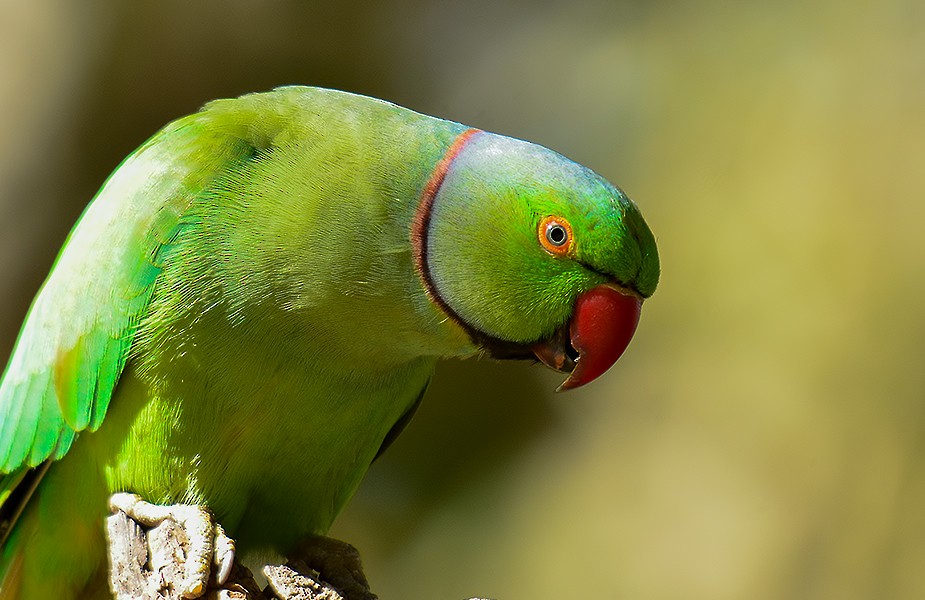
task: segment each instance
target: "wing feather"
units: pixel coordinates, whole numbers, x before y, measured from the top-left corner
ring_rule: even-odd
[[[173,122],[127,158],[106,182],[70,234],[50,274],[31,307],[0,383],[0,473],[9,473],[23,466],[35,466],[50,458],[58,459],[68,451],[76,432],[100,427],[129,354],[136,326],[151,297],[160,268],[160,251],[175,236],[188,205],[213,181],[253,154],[253,147],[231,127],[218,126],[207,111]]]

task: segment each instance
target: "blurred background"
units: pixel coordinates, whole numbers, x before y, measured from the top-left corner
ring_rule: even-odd
[[[637,201],[658,238],[663,266],[662,286],[646,306],[636,340],[614,370],[593,385],[561,396],[552,393],[559,379],[537,367],[471,361],[444,363],[416,420],[372,472],[332,533],[360,547],[372,585],[384,600],[492,598],[617,598],[636,599],[925,598],[925,197],[925,4],[917,0],[789,2],[644,2],[636,0],[501,2],[496,0],[375,2],[224,1],[0,0],[0,354],[4,362],[26,310],[71,225],[104,179],[124,156],[170,119],[194,111],[206,100],[295,83],[335,87],[391,100],[419,111],[544,144],[602,173]]]

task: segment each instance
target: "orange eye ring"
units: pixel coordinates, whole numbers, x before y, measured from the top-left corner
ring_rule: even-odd
[[[561,217],[555,216],[548,216],[540,221],[537,233],[540,244],[546,251],[555,256],[564,256],[569,253],[572,245],[573,239],[572,229],[568,221]]]

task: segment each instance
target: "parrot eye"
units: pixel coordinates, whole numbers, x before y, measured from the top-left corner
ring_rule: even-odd
[[[555,246],[561,246],[566,243],[568,236],[567,232],[564,227],[559,224],[552,224],[547,227],[546,234],[547,241],[548,241]]]
[[[540,222],[538,230],[538,237],[541,244],[546,251],[554,255],[562,256],[567,254],[571,248],[572,238],[571,228],[568,222],[563,218],[554,216],[550,216],[545,218]]]

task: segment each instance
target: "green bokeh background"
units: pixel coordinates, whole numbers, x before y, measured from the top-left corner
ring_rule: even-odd
[[[32,0],[1,0],[0,22],[0,356],[6,356],[28,305],[68,230],[98,186],[124,156],[164,123],[212,99],[292,83],[325,85],[385,98],[418,110],[547,145],[602,173],[637,200],[658,238],[663,264],[662,285],[645,309],[636,340],[620,363],[602,380],[574,393],[554,395],[557,377],[538,368],[470,361],[443,364],[419,416],[370,475],[332,533],[360,547],[374,588],[384,600],[490,596],[504,600],[572,597],[638,599],[925,598],[925,233],[925,5],[919,0],[788,2],[495,1],[383,2]]]

